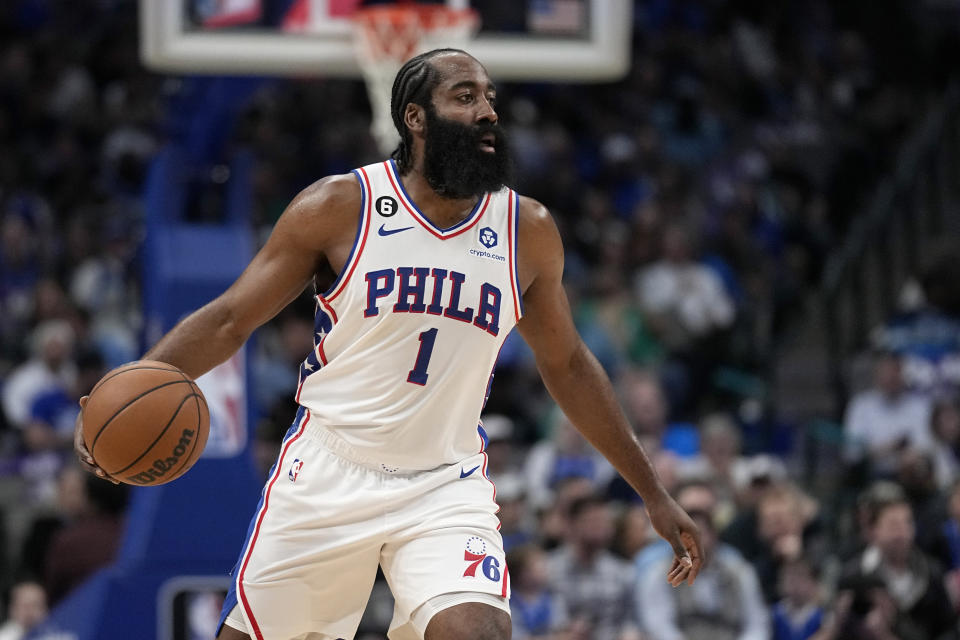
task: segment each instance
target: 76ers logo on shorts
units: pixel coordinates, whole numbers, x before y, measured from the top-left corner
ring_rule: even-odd
[[[501,577],[500,568],[500,564],[497,558],[486,554],[486,544],[482,539],[476,536],[472,536],[467,539],[464,555],[464,561],[470,563],[463,574],[463,577],[475,577],[479,566],[483,576],[492,581],[499,582]]]
[[[294,459],[292,464],[288,473],[288,477],[291,482],[295,482],[297,479],[301,469],[303,465],[303,461],[299,459]]]

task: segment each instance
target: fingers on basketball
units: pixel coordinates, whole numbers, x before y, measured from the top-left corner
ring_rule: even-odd
[[[162,362],[138,361],[112,370],[96,384],[82,410],[82,441],[99,477],[145,487],[162,484],[180,477],[195,463],[204,449],[209,432],[209,413],[203,394],[194,381],[176,367]]]

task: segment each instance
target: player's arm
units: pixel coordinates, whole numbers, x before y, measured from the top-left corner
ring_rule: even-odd
[[[360,204],[359,186],[353,176],[333,176],[308,187],[293,200],[281,216],[266,243],[235,282],[221,295],[180,322],[165,335],[145,354],[144,359],[159,360],[176,366],[195,379],[231,357],[258,327],[270,320],[302,292],[319,268],[326,252],[338,243],[353,242]]]
[[[573,424],[612,464],[642,497],[654,527],[674,548],[675,558],[667,579],[675,586],[687,578],[691,583],[700,569],[703,557],[697,527],[664,489],[618,403],[610,381],[599,363],[583,342],[575,328],[562,282],[563,248],[556,225],[544,207],[533,199],[523,198],[521,202],[518,244],[521,283],[523,287],[524,315],[517,328],[534,353],[539,371],[547,389]]]
[[[303,291],[327,255],[332,259],[334,254],[346,254],[355,236],[361,199],[359,185],[352,175],[330,176],[319,181],[298,194],[280,217],[266,243],[235,282],[220,296],[188,316],[169,331],[142,357],[173,364],[195,379],[229,358],[240,348],[254,330],[272,318]],[[106,474],[96,466],[82,440],[82,412],[77,420],[74,442],[76,452],[87,470],[107,479]]]

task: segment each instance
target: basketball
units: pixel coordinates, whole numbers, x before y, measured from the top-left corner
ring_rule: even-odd
[[[203,451],[209,434],[209,413],[205,399],[197,384],[178,368],[163,362],[144,360],[130,363],[110,371],[94,386],[82,411],[84,441],[96,464],[115,480],[137,486],[163,485],[179,477],[192,467]]]

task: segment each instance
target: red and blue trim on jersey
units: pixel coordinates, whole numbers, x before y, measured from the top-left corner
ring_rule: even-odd
[[[472,228],[479,222],[487,208],[491,198],[491,194],[487,193],[479,199],[473,210],[463,220],[445,230],[438,227],[423,214],[407,193],[401,179],[394,160],[385,160],[386,174],[394,190],[404,207],[414,219],[418,221],[426,230],[439,239],[445,239],[457,236]]]
[[[299,403],[305,381],[311,375],[315,373],[329,363],[324,350],[324,342],[338,321],[338,317],[335,311],[321,295],[316,295],[316,302],[315,320],[314,329],[314,349],[309,353],[300,366],[298,376],[298,383],[295,401]]]
[[[481,470],[483,476],[491,485],[493,489],[493,494],[492,499],[497,508],[495,513],[499,513],[500,507],[496,500],[496,485],[487,474],[488,460],[488,456],[486,452],[489,442],[489,437],[484,429],[481,421],[478,425],[477,429],[481,442],[481,448],[480,452],[483,456],[484,461]],[[506,563],[506,559],[504,559],[504,569],[502,577],[502,587],[501,596],[506,598],[508,589],[508,567]],[[499,531],[502,523],[498,522],[496,529]]]
[[[519,228],[519,211],[520,207],[519,194],[512,190],[508,207],[508,249],[510,278],[516,316],[516,321],[519,322],[523,315],[523,308],[522,293],[518,274],[517,257],[517,236]]]
[[[327,364],[328,360],[324,351],[324,341],[338,320],[338,315],[331,303],[345,288],[358,263],[366,243],[371,219],[371,189],[368,175],[363,168],[352,170],[361,187],[361,205],[356,235],[348,257],[333,284],[326,293],[316,296],[315,329],[315,346],[301,364],[298,376],[298,384],[295,400],[299,403],[303,387],[307,378]]]
[[[316,295],[317,302],[330,316],[335,325],[338,321],[338,317],[335,311],[326,298],[322,295]]]
[[[346,261],[330,289],[321,296],[326,302],[328,307],[344,289],[358,262],[366,243],[372,214],[371,191],[369,179],[364,168],[359,168],[352,171],[357,178],[361,188],[361,202],[360,217],[356,234],[353,245]]]
[[[310,411],[301,406],[293,423],[281,443],[282,453],[270,472],[268,482],[247,531],[240,558],[231,573],[236,573],[235,581],[231,586],[224,601],[220,619],[217,628],[218,635],[226,618],[235,606],[241,606],[249,621],[253,637],[257,640],[265,640],[243,589],[243,576],[260,532],[262,523],[269,505],[270,492],[284,466],[284,459],[289,448],[303,433],[310,418]]]
[[[477,429],[481,442],[481,448],[480,452],[483,456],[484,461],[481,470],[483,477],[491,484],[493,491],[492,499],[498,510],[494,513],[499,513],[500,509],[499,505],[496,501],[496,485],[489,477],[487,474],[488,458],[486,451],[489,443],[489,439],[488,435],[484,429],[481,421],[478,425]],[[497,530],[501,528],[501,523],[497,523]]]

